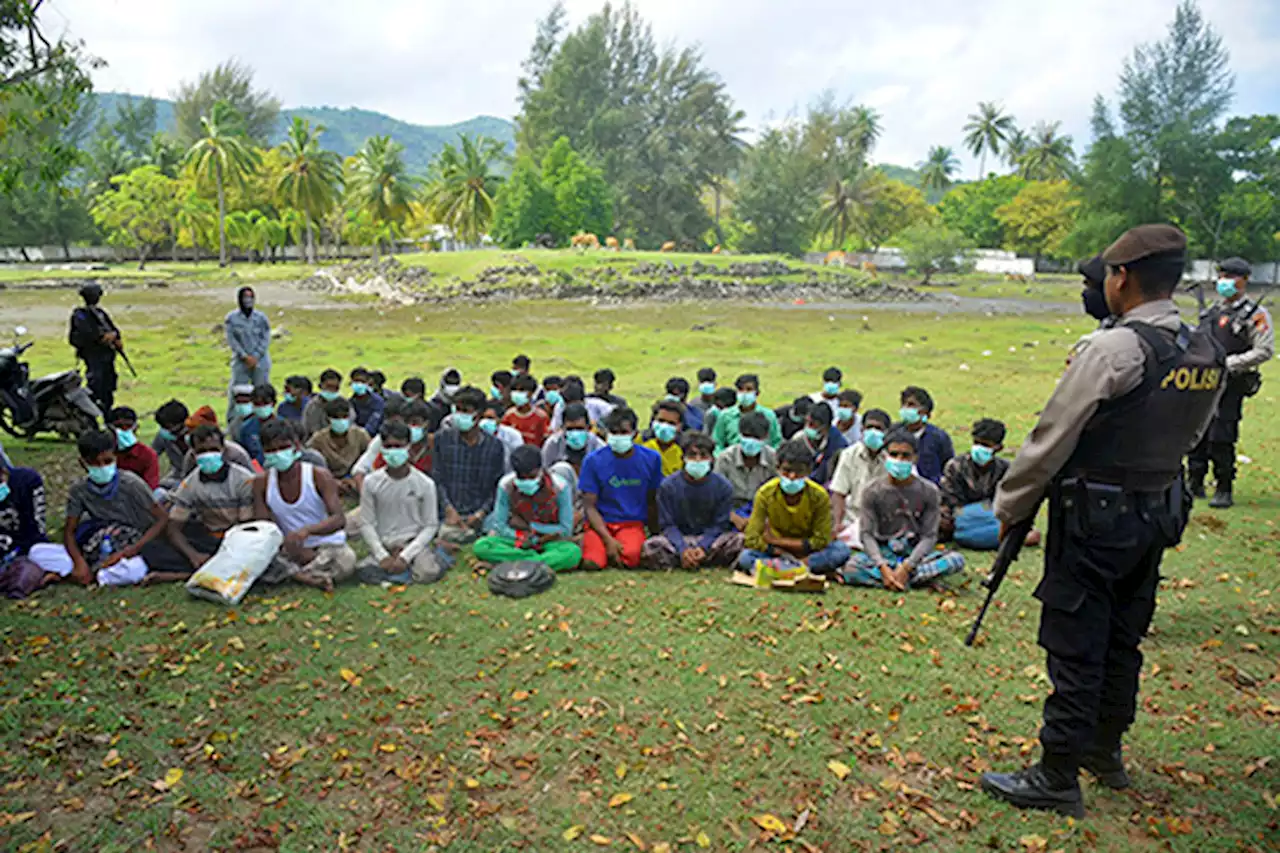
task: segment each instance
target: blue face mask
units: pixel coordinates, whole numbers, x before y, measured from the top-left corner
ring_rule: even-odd
[[[749,457],[757,457],[761,455],[763,448],[763,440],[752,437],[743,437],[741,440],[741,447],[743,455]]]
[[[806,478],[793,478],[779,474],[780,487],[784,494],[793,496],[798,494],[805,489]]]
[[[617,455],[624,455],[628,453],[633,449],[634,439],[633,435],[622,435],[610,434],[607,439],[609,448]]]
[[[274,407],[268,405],[263,406],[258,406],[254,407],[254,415],[260,420],[266,420],[271,418],[274,413]]]
[[[491,418],[485,418],[480,421],[480,427],[482,431],[491,436],[496,435],[499,425],[497,421]]]
[[[1230,298],[1236,295],[1237,291],[1237,285],[1235,279],[1225,278],[1217,280],[1216,289],[1219,295],[1224,298]]]
[[[566,446],[573,450],[581,450],[585,448],[588,442],[589,435],[587,430],[583,429],[570,429],[565,432]]]
[[[904,424],[913,425],[920,422],[924,419],[920,412],[916,408],[903,406],[899,412],[900,419]]]
[[[321,389],[318,393],[321,398],[326,401],[331,401],[336,399],[340,396],[340,392],[336,391]]]
[[[737,393],[737,402],[740,407],[749,407],[754,405],[757,400],[757,393],[753,391],[741,391]]]
[[[518,407],[521,407],[529,403],[529,395],[527,392],[519,391],[513,391],[511,395],[511,400],[514,405]]]
[[[252,414],[253,406],[251,402],[246,402],[244,403],[236,403],[234,409],[235,413],[242,418],[247,418]]]
[[[853,421],[856,412],[851,408],[845,407],[837,407],[836,416],[838,422],[845,423]]]
[[[885,434],[882,430],[874,428],[869,428],[864,430],[863,435],[863,442],[867,448],[873,451],[879,451],[884,445]]]
[[[174,432],[163,427],[160,427],[157,431],[157,436],[161,439],[167,441],[176,441],[178,437]]]
[[[389,468],[399,468],[407,464],[409,460],[409,452],[408,448],[390,448],[384,447],[381,455]]]
[[[272,452],[268,452],[264,454],[264,461],[267,466],[279,472],[284,472],[293,467],[302,454],[295,448],[289,448],[284,450]]]
[[[989,447],[978,445],[974,445],[970,451],[970,456],[975,463],[980,466],[984,466],[990,463],[994,457],[994,451]]]
[[[460,432],[465,433],[469,432],[475,427],[475,414],[456,412],[452,416],[454,425]]]
[[[551,406],[555,406],[561,403],[563,399],[561,392],[556,390],[547,390],[545,393],[545,398]]]
[[[711,470],[712,464],[710,460],[690,460],[685,462],[684,468],[689,477],[695,480],[701,480],[707,477]]]
[[[668,393],[664,396],[664,400],[671,402],[681,402],[681,398],[675,394]]]
[[[542,482],[540,478],[524,479],[516,477],[514,482],[517,490],[522,494],[526,496],[532,496],[536,494],[540,488]]]
[[[298,399],[296,395],[289,392],[285,392],[284,397],[284,402],[292,405],[297,403]]]
[[[906,460],[898,460],[887,457],[884,461],[884,466],[890,477],[897,480],[904,480],[910,477],[912,473],[913,463]]]
[[[112,464],[101,466],[88,466],[87,471],[88,479],[95,484],[100,486],[109,484],[114,480],[117,474],[117,464],[113,462]]]
[[[659,442],[670,444],[676,437],[678,430],[676,426],[666,423],[659,422],[655,424],[653,428],[655,436]]]
[[[364,396],[368,394],[370,390],[369,385],[364,382],[351,382],[351,391],[354,396]]]
[[[116,429],[117,439],[117,446],[119,450],[126,451],[135,446],[138,442],[136,434],[131,430]]]
[[[490,395],[492,399],[501,399],[502,395],[501,390],[496,386],[491,386],[490,391]]]
[[[841,386],[839,382],[825,382],[823,388],[825,396],[834,397],[839,393]]]
[[[716,386],[714,382],[705,382],[700,384],[699,389],[700,393],[705,396],[712,396],[716,390]]]
[[[6,502],[11,492],[11,488],[8,482],[0,483],[0,503]]]
[[[349,431],[351,424],[350,418],[338,418],[336,419],[330,419],[330,431],[339,436],[345,434]]]
[[[410,432],[411,442],[415,444],[419,443],[425,438],[425,428],[421,426],[410,426]]]
[[[196,456],[196,463],[201,473],[212,476],[216,474],[223,468],[225,461],[221,451],[211,452],[201,453]]]
[[[817,443],[822,440],[822,432],[816,428],[810,427],[806,427],[804,430],[805,435],[809,440],[810,442]]]

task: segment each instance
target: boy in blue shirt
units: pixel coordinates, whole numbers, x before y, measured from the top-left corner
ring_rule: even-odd
[[[607,432],[607,446],[591,454],[585,460],[578,480],[588,524],[583,543],[583,569],[599,570],[611,565],[634,568],[639,566],[646,537],[646,520],[652,527],[657,528],[656,496],[662,481],[660,454],[635,443],[638,420],[634,411],[623,405],[612,410],[602,421]]]
[[[308,377],[300,375],[293,375],[286,379],[284,389],[284,398],[276,410],[276,414],[283,419],[296,422],[302,422],[303,413],[312,395],[312,383]]]
[[[926,389],[916,386],[908,386],[901,392],[899,413],[902,426],[911,433],[918,443],[918,457],[916,468],[920,476],[936,485],[940,483],[946,463],[955,456],[952,440],[946,432],[930,422],[934,409],[934,400]]]

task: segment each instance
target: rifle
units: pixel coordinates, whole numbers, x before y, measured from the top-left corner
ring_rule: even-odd
[[[982,582],[982,586],[988,589],[988,594],[964,643],[968,648],[973,645],[987,612],[1007,574],[1011,564],[1018,559],[1026,538],[1032,529],[1038,509],[1038,505],[1024,520],[1010,526],[1000,544],[989,574]]]
[[[122,345],[117,345],[117,351],[128,368],[131,374],[135,378],[139,377],[135,369],[125,351]]]

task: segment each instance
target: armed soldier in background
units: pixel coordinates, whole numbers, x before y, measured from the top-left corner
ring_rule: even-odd
[[[1230,508],[1233,504],[1233,486],[1236,474],[1236,449],[1244,399],[1256,395],[1262,382],[1258,368],[1275,354],[1275,334],[1270,313],[1258,303],[1245,295],[1252,267],[1244,260],[1234,256],[1220,263],[1217,290],[1221,298],[1201,314],[1201,327],[1214,336],[1227,352],[1227,382],[1218,409],[1208,431],[1189,456],[1188,469],[1191,490],[1195,497],[1205,498],[1205,481],[1210,462],[1213,462],[1216,490],[1208,506],[1215,508]]]
[[[114,395],[118,381],[115,360],[122,347],[120,332],[106,311],[98,306],[104,290],[99,284],[92,282],[81,286],[79,293],[85,304],[75,309],[70,320],[69,343],[86,366],[86,386],[101,410],[105,413],[114,408]]]
[[[1179,542],[1190,505],[1181,486],[1181,459],[1201,438],[1217,405],[1226,365],[1224,349],[1203,327],[1194,331],[1183,325],[1171,296],[1186,265],[1186,237],[1169,225],[1145,225],[1128,231],[1102,254],[1107,267],[1104,297],[1117,325],[1092,337],[1071,363],[999,487],[994,508],[1004,532],[1034,514],[1047,489],[1049,498],[1049,523],[1044,576],[1034,595],[1043,603],[1038,642],[1045,648],[1054,692],[1046,701],[1040,737],[1043,753],[1040,763],[1013,774],[985,773],[981,782],[986,793],[1022,808],[1050,809],[1081,818],[1085,812],[1077,772],[1083,766],[1104,785],[1121,789],[1129,784],[1121,753],[1121,739],[1134,720],[1142,657],[1138,647],[1153,617],[1162,551]]]

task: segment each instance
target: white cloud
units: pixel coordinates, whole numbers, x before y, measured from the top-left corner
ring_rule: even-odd
[[[1172,17],[1177,0],[969,0],[922,0],[884,4],[833,0],[635,0],[662,43],[697,43],[756,129],[797,112],[828,88],[840,99],[872,104],[883,114],[884,134],[876,154],[880,161],[913,165],[936,143],[961,150],[962,126],[979,99],[999,101],[1027,128],[1039,120],[1060,120],[1082,150],[1087,141],[1090,106],[1096,93],[1112,96],[1121,65],[1136,43],[1160,38]],[[167,96],[178,83],[233,55],[256,68],[259,82],[276,92],[287,105],[359,106],[422,123],[450,123],[478,114],[512,115],[516,109],[516,79],[539,17],[549,8],[549,0],[382,0],[369,4],[316,0],[50,0],[49,25],[67,28],[110,64],[95,75],[98,88]],[[1280,4],[1275,0],[1201,0],[1203,10],[1228,43],[1238,78],[1236,111],[1280,112]],[[568,0],[569,18],[575,26],[600,7],[598,0]],[[965,170],[972,175],[977,165],[966,158]]]

